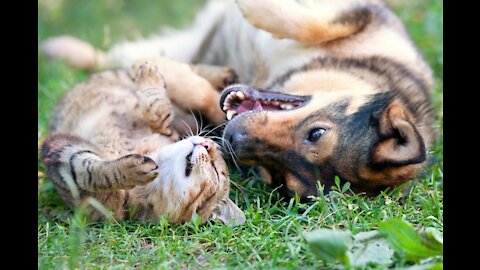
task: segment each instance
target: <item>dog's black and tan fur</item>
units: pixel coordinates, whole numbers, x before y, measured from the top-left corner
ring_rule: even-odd
[[[285,185],[284,191],[293,190],[301,194],[314,194],[316,190],[316,180],[320,178],[327,188],[333,184],[334,176],[352,182],[352,189],[356,191],[365,191],[372,194],[387,187],[395,186],[413,178],[426,158],[426,146],[422,134],[432,134],[433,121],[427,88],[421,80],[400,65],[383,58],[372,57],[367,59],[343,59],[325,58],[315,59],[310,63],[283,76],[267,89],[281,88],[286,81],[297,73],[303,73],[313,69],[343,71],[370,80],[374,87],[383,91],[366,96],[365,101],[356,108],[354,98],[346,98],[329,103],[320,109],[309,101],[295,113],[284,111],[253,111],[240,118],[233,118],[226,130],[226,137],[230,139],[237,156],[246,163],[261,165],[263,176],[271,181],[274,186]],[[308,141],[309,134],[317,128],[323,128],[327,130],[317,142]],[[242,86],[232,86],[229,91],[256,91]],[[349,111],[353,103],[354,110]]]
[[[387,187],[394,187],[415,177],[425,163],[427,151],[435,139],[434,122],[430,107],[430,92],[433,80],[430,68],[413,44],[398,17],[380,0],[344,0],[340,1],[320,0],[239,0],[235,1],[212,1],[200,15],[196,25],[190,31],[202,33],[197,40],[194,34],[188,46],[168,47],[176,38],[172,36],[120,44],[107,53],[100,52],[87,45],[62,38],[53,39],[44,44],[44,51],[51,56],[67,58],[74,67],[92,68],[70,57],[75,49],[78,55],[80,48],[95,68],[129,64],[140,54],[147,56],[163,50],[167,56],[181,60],[233,67],[242,85],[227,86],[220,99],[220,104],[230,121],[223,134],[230,142],[240,162],[257,166],[266,180],[276,186],[283,185],[287,194],[296,192],[303,198],[316,194],[318,181],[328,186],[333,184],[334,175],[351,182],[353,190],[373,194]],[[51,48],[60,48],[56,54]]]

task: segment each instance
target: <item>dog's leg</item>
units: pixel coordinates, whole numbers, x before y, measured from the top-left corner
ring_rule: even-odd
[[[46,56],[52,59],[60,59],[66,61],[71,67],[86,70],[94,70],[104,68],[109,66],[108,59],[106,53],[97,49],[89,43],[87,42],[71,36],[57,36],[44,40],[40,45],[40,51]]]
[[[41,52],[50,58],[57,59],[63,59],[74,68],[87,70],[91,70],[120,67],[128,68],[138,59],[149,57],[162,56],[183,62],[191,62],[201,48],[202,44],[208,37],[220,19],[223,13],[225,5],[225,1],[219,0],[209,2],[198,14],[193,24],[190,28],[171,32],[141,40],[123,42],[116,44],[106,52],[97,49],[89,43],[74,37],[68,36],[59,36],[50,38],[43,41],[40,46]]]
[[[41,50],[43,54],[52,59],[60,59],[66,61],[71,67],[90,71],[110,68],[125,67],[131,66],[136,60],[148,57],[163,56],[168,57],[183,62],[190,62],[194,56],[198,48],[199,41],[195,40],[195,34],[192,29],[184,32],[179,31],[175,34],[163,37],[155,37],[148,39],[120,43],[114,46],[107,52],[102,51],[87,42],[71,36],[60,36],[47,39],[41,43]]]
[[[269,32],[278,38],[292,39],[305,44],[317,44],[330,41],[349,36],[357,32],[370,22],[372,18],[372,13],[368,6],[347,6],[339,4],[335,0],[334,3],[323,2],[321,3],[309,2],[309,6],[304,6],[293,0],[236,0],[236,1],[246,20],[254,26],[265,31]]]
[[[192,65],[192,71],[198,75],[204,78],[214,87],[218,90],[222,90],[229,85],[233,84],[238,82],[238,77],[234,70],[228,67],[211,65],[200,64]]]
[[[196,74],[188,64],[182,63],[161,57],[153,57],[139,60],[133,65],[132,70],[138,70],[139,66],[147,62],[156,65],[160,74],[165,78],[167,93],[172,103],[185,112],[198,111],[214,124],[219,125],[226,119],[225,114],[221,109],[219,104],[220,98],[220,93],[204,78]]]

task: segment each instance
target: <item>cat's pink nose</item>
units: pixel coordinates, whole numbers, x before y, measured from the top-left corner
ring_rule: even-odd
[[[206,140],[198,144],[206,148],[207,151],[211,149],[213,146],[212,142],[208,140]]]

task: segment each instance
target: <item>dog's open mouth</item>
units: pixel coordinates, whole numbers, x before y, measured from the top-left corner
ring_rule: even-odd
[[[247,111],[258,110],[279,111],[296,109],[303,106],[311,97],[290,95],[268,91],[260,91],[244,85],[232,85],[225,89],[222,94],[220,100],[220,106],[227,115],[227,119],[230,120],[235,116]]]

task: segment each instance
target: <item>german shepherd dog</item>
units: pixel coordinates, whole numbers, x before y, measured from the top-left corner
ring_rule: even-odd
[[[414,178],[425,165],[428,151],[436,136],[430,101],[433,74],[421,54],[414,45],[399,18],[380,0],[234,0],[228,1],[210,1],[199,14],[192,28],[143,40],[120,43],[107,52],[97,50],[87,43],[71,37],[59,37],[48,40],[41,47],[48,56],[67,59],[74,67],[89,69],[128,66],[138,58],[161,55],[180,61],[228,66],[235,70],[240,84],[232,84],[224,89],[217,103],[210,106],[221,106],[229,122],[224,131],[224,136],[230,143],[236,157],[243,164],[257,166],[263,178],[274,186],[283,186],[285,194],[290,195],[296,192],[302,198],[317,194],[318,181],[327,189],[333,185],[335,176],[351,183],[352,191],[373,194],[388,187],[394,187]]]

